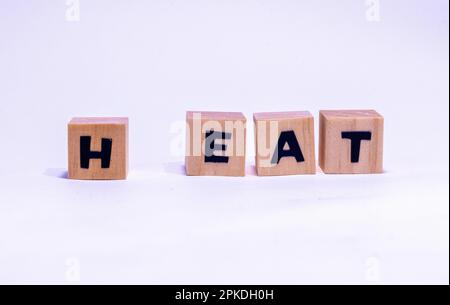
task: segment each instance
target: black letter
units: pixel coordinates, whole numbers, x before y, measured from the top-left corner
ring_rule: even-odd
[[[213,130],[206,132],[205,137],[205,163],[228,163],[230,157],[224,156],[215,156],[213,151],[226,151],[227,147],[225,144],[219,145],[215,145],[215,140],[220,139],[224,140],[231,139],[231,133],[220,132],[216,132]]]
[[[285,131],[281,132],[275,152],[271,161],[272,164],[279,164],[280,160],[284,157],[295,157],[297,162],[304,162],[305,160],[302,151],[295,135],[294,131]],[[287,142],[290,150],[283,150]]]
[[[366,140],[370,141],[372,136],[372,132],[342,132],[342,138],[345,139],[350,139],[351,141],[351,162],[353,163],[357,163],[359,162],[360,154],[361,140]]]
[[[102,138],[102,152],[94,152],[90,150],[91,142],[91,136],[80,136],[80,160],[81,168],[85,169],[89,169],[90,159],[101,159],[101,168],[106,169],[110,167],[111,154],[112,148],[112,139],[106,139]]]

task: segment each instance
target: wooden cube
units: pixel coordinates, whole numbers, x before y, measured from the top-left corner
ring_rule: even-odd
[[[73,118],[68,125],[68,178],[82,180],[119,180],[127,178],[128,168],[128,118]]]
[[[268,113],[254,113],[256,153],[256,171],[259,176],[294,175],[303,174],[316,174],[315,144],[314,133],[314,117],[308,112],[270,112]]]
[[[186,174],[192,176],[245,176],[246,140],[246,118],[242,113],[234,112],[198,112],[188,111],[186,118],[187,123],[186,134],[186,156],[185,160],[186,168]]]
[[[383,138],[384,120],[382,116],[373,110],[337,110],[333,111],[320,111],[320,124],[319,163],[324,173],[331,174],[358,174],[383,173]]]

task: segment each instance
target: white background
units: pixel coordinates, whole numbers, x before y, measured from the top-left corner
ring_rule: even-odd
[[[102,283],[215,284],[384,283],[449,283],[449,47],[449,3],[445,0],[380,0],[379,22],[367,17],[371,11],[364,0],[276,0],[198,0],[132,1],[80,0],[79,21],[64,0],[0,0],[0,283]],[[356,109],[374,108],[385,116],[385,174],[380,175],[260,177],[254,175],[252,113],[262,111],[309,110],[317,116],[319,109]],[[249,120],[248,176],[244,178],[186,177],[183,172],[183,132],[177,128],[184,123],[185,110],[243,111]],[[73,116],[130,116],[130,160],[132,169],[129,180],[112,182],[72,181],[65,179],[67,147],[66,123]]]

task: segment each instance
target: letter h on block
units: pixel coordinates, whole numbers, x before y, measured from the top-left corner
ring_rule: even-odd
[[[319,163],[324,173],[331,174],[360,174],[383,173],[383,143],[384,121],[383,117],[374,110],[337,110],[333,111],[320,111],[320,124]]]
[[[68,175],[69,179],[88,180],[121,180],[127,178],[128,168],[128,118],[73,118],[68,125],[69,158]]]
[[[232,112],[187,112],[186,123],[186,174],[190,176],[245,176],[246,138],[246,118],[242,113]]]

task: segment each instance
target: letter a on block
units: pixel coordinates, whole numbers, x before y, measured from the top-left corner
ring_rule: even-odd
[[[294,175],[305,174],[316,174],[315,144],[314,135],[314,118],[308,111],[293,111],[291,112],[278,112],[254,113],[256,152],[256,171],[259,176]]]
[[[245,163],[246,119],[242,113],[234,112],[200,112],[188,111],[186,118],[186,174],[190,176],[245,176]]]
[[[128,168],[128,118],[73,118],[68,125],[69,151],[69,156],[68,177],[71,179],[88,180],[121,180],[127,178]]]
[[[337,110],[331,111],[320,111],[320,132],[319,163],[324,173],[331,174],[360,174],[383,173],[383,138],[384,120],[382,116],[373,110]]]

